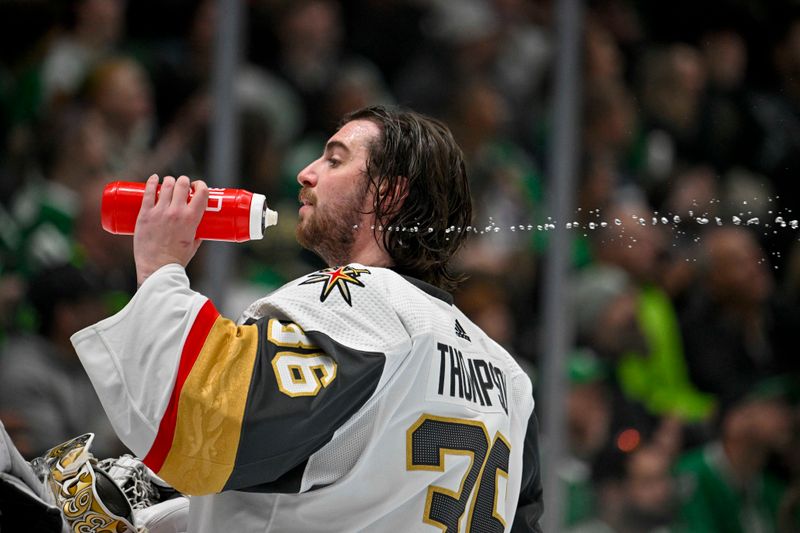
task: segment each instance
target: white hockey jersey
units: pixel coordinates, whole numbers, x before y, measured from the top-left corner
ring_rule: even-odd
[[[313,532],[317,531],[464,532],[525,531],[538,531],[541,502],[536,421],[530,380],[509,355],[456,308],[446,292],[386,269],[353,264],[310,274],[288,284],[250,306],[237,324],[219,315],[210,300],[191,289],[183,267],[168,264],[149,277],[123,311],[75,334],[71,339],[121,440],[161,477],[192,498],[189,519],[191,532]]]

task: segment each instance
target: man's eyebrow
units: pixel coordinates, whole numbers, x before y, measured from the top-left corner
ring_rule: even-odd
[[[345,144],[340,141],[335,140],[331,140],[326,143],[325,150],[327,152],[331,151],[338,148],[348,153],[351,151]]]

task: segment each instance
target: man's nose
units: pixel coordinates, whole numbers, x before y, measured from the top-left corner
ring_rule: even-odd
[[[316,185],[317,179],[316,172],[315,174],[313,167],[315,162],[312,162],[300,171],[297,176],[297,180],[300,185],[304,187],[312,187]]]

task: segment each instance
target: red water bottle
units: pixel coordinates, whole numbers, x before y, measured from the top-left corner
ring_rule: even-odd
[[[224,188],[209,188],[209,196],[208,205],[196,232],[196,238],[200,239],[239,242],[256,239],[262,239],[265,228],[277,224],[277,213],[267,207],[265,196],[240,189]],[[101,211],[102,226],[106,231],[116,234],[133,234],[137,217],[141,206],[146,183],[117,181],[107,184],[103,193]],[[160,191],[159,184],[156,195]],[[191,191],[187,200],[192,196]]]

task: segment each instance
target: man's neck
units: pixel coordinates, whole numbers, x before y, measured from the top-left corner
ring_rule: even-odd
[[[358,263],[366,266],[381,267],[388,267],[392,264],[387,254],[379,252],[378,250],[365,250],[363,253],[353,254],[352,253],[347,263]]]
[[[392,266],[393,262],[388,252],[384,249],[380,240],[381,236],[373,234],[371,231],[357,231],[356,238],[344,263],[358,263],[365,266],[382,267],[387,267]],[[330,265],[331,261],[326,260],[330,266],[340,266],[338,265]],[[332,261],[338,263],[341,261]]]

